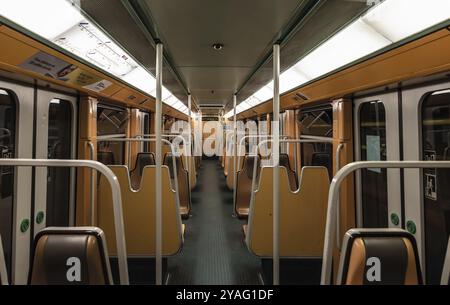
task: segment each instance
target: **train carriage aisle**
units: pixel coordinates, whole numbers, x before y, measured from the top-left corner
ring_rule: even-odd
[[[250,254],[243,238],[242,227],[242,221],[232,216],[233,206],[233,192],[227,189],[225,176],[217,158],[204,158],[199,169],[197,185],[192,192],[192,216],[186,222],[185,242],[182,252],[170,260],[168,268],[170,275],[169,284],[189,285],[202,284],[231,285],[252,285],[259,284],[258,273],[261,264],[256,257]]]

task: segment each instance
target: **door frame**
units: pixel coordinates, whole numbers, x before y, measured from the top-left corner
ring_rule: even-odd
[[[450,82],[446,81],[438,84],[427,85],[403,90],[402,95],[403,127],[403,132],[404,160],[415,161],[423,159],[422,152],[422,119],[421,109],[424,98],[429,92],[438,91],[450,88]],[[404,183],[405,187],[404,192],[405,203],[405,224],[409,221],[415,222],[416,230],[415,237],[417,242],[422,272],[425,281],[426,268],[425,251],[425,218],[423,202],[423,178],[421,169],[404,169]]]
[[[14,188],[13,213],[12,244],[11,277],[11,283],[16,284],[27,284],[29,267],[30,240],[32,189],[32,167],[15,167]],[[33,134],[34,126],[33,121],[34,113],[35,91],[33,86],[0,80],[0,87],[14,94],[16,99],[16,139],[15,158],[33,158]],[[21,230],[21,224],[23,220],[28,220],[30,224],[27,230],[23,232]]]
[[[36,139],[40,139],[36,143],[36,159],[48,159],[48,139],[49,109],[51,100],[55,99],[59,99],[67,101],[71,104],[72,111],[71,134],[71,158],[76,158],[77,150],[77,120],[78,116],[77,111],[78,98],[77,96],[41,89],[37,89],[36,120]],[[35,192],[33,230],[35,237],[38,232],[46,227],[47,211],[46,212],[47,200],[47,168],[35,168],[35,190],[40,190]],[[73,226],[75,217],[75,201],[76,169],[70,168],[70,186],[69,219],[69,226]],[[38,223],[36,215],[39,211],[44,211],[44,222]]]
[[[387,160],[396,161],[400,160],[399,108],[398,103],[398,91],[383,93],[360,98],[353,99],[354,111],[354,151],[355,161],[361,161],[360,142],[360,118],[359,114],[361,107],[364,103],[375,101],[381,101],[384,106],[386,115],[386,132]],[[387,169],[388,218],[387,222],[391,228],[401,228],[403,223],[402,214],[402,202],[400,169]],[[361,180],[361,174],[359,170],[355,174],[356,214],[356,222],[358,227],[363,227],[362,199]],[[399,224],[395,225],[392,221],[390,215],[394,213],[399,217]]]

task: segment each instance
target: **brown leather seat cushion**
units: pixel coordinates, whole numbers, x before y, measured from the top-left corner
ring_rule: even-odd
[[[36,235],[34,245],[34,257],[32,264],[30,278],[30,284],[41,285],[59,285],[63,284],[70,285],[97,285],[112,284],[112,280],[106,246],[103,233],[100,229],[93,227],[85,227],[81,228],[48,228],[41,231]]]
[[[238,171],[237,176],[236,189],[235,212],[238,217],[243,218],[248,217],[251,197],[251,192],[253,173],[253,169],[255,161],[255,156],[246,155],[244,158],[242,170]],[[260,158],[261,157],[257,156],[256,164],[257,168],[256,174],[256,178],[258,181],[260,170]]]
[[[182,159],[179,155],[175,157],[178,187],[180,206],[180,213],[183,217],[187,217],[189,215],[191,207],[191,201],[189,181],[189,175],[187,171],[183,167]],[[171,153],[166,153],[164,157],[163,165],[169,166],[170,178],[174,184],[174,175],[172,155]]]
[[[345,237],[338,279],[338,283],[350,285],[387,285],[422,284],[422,279],[416,243],[414,237],[404,230],[382,229],[352,229],[347,232]]]
[[[297,173],[291,168],[288,154],[282,153],[279,157],[279,165],[285,167],[287,170],[289,182],[292,192],[298,189],[298,182]]]

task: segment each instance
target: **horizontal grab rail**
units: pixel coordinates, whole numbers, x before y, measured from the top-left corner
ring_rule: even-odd
[[[334,231],[336,227],[335,223],[336,219],[336,212],[338,207],[336,203],[339,197],[340,185],[348,175],[357,170],[369,168],[404,168],[408,169],[429,168],[450,168],[450,161],[360,161],[347,164],[336,173],[330,185],[328,200],[327,215],[325,233],[321,278],[321,285],[327,285],[331,284],[331,280],[333,252]]]
[[[115,227],[117,250],[120,278],[120,283],[123,285],[129,285],[129,280],[126,247],[123,217],[121,194],[120,186],[117,178],[111,170],[106,166],[99,162],[90,160],[69,160],[47,159],[0,159],[0,166],[31,167],[69,167],[74,168],[87,167],[98,171],[106,177],[111,187],[113,204],[114,221]]]

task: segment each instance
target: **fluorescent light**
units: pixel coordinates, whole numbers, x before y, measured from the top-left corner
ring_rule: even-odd
[[[390,44],[391,42],[378,33],[365,23],[360,20],[358,20],[353,23],[324,43],[296,64],[296,68],[312,79],[319,77],[375,51],[380,49]]]
[[[371,26],[385,37],[394,42],[398,41],[428,28],[450,18],[450,0],[386,0],[369,11],[366,15],[362,17],[362,20]]]
[[[270,83],[264,86],[256,92],[254,93],[254,97],[261,101],[262,102],[270,99],[273,98],[273,81],[270,82]]]
[[[123,77],[122,80],[150,94],[156,87],[156,81],[154,77],[142,67],[140,66],[139,66]]]
[[[85,18],[80,13],[69,1],[55,0],[12,0],[6,1],[2,0],[0,7],[0,14],[5,17],[17,23],[31,31],[49,40],[53,39],[58,35],[66,31],[80,22]]]
[[[7,92],[7,91],[0,89],[0,95],[9,95]]]
[[[280,92],[283,93],[292,89],[302,84],[307,82],[311,78],[306,77],[295,65],[284,72],[280,75]]]
[[[173,107],[173,106],[177,104],[178,100],[175,96],[171,95],[171,96],[164,100],[163,99],[163,103],[168,104],[168,105]]]
[[[58,99],[53,99],[49,102],[52,104],[60,104],[60,100]]]
[[[3,0],[0,6],[0,14],[36,34],[58,45],[67,51],[80,57],[97,67],[117,77],[143,91],[151,95],[156,95],[156,81],[154,77],[128,54],[124,49],[109,38],[110,37],[87,18],[81,14],[78,7],[74,5],[72,0],[7,0]],[[172,97],[172,93],[163,86],[162,91],[162,101]],[[179,100],[174,97],[169,103],[174,103]]]

